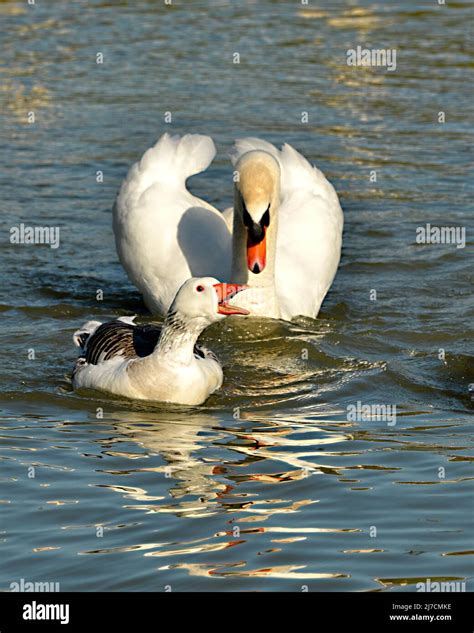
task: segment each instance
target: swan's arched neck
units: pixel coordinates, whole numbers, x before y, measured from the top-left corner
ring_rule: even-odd
[[[236,170],[239,176],[234,188],[233,248],[232,281],[250,285],[239,297],[240,303],[248,302],[242,306],[250,310],[253,315],[264,315],[279,318],[280,313],[275,286],[275,266],[278,226],[278,212],[280,200],[280,164],[270,153],[260,150],[246,152],[236,163]],[[262,263],[264,268],[254,273],[254,267],[259,268]],[[264,243],[260,238],[264,231]]]
[[[238,303],[256,316],[260,314],[279,318],[280,314],[275,288],[275,265],[278,227],[278,197],[273,198],[270,208],[270,222],[265,234],[266,248],[266,264],[263,270],[257,274],[249,270],[247,260],[247,243],[248,235],[247,230],[242,221],[242,210],[235,205],[240,204],[239,195],[236,191],[233,224],[233,251],[231,280],[236,283],[249,284],[249,289],[239,293]]]

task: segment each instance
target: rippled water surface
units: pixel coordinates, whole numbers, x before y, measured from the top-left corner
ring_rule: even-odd
[[[4,65],[1,71],[2,149],[1,329],[0,528],[0,590],[19,579],[60,582],[61,590],[302,590],[410,590],[423,578],[465,580],[469,591],[473,570],[472,403],[468,385],[473,383],[472,186],[469,171],[472,118],[472,68],[466,27],[474,10],[465,2],[333,2],[303,5],[298,2],[151,2],[76,2],[0,3]],[[222,209],[232,201],[231,167],[226,155],[235,137],[252,134],[279,144],[288,141],[324,170],[339,192],[346,217],[343,256],[338,274],[318,319],[292,322],[230,320],[207,331],[205,340],[227,365],[225,387],[200,408],[152,406],[103,397],[89,399],[72,394],[69,377],[75,356],[71,335],[86,319],[138,313],[144,322],[150,318],[116,259],[111,226],[111,205],[128,167],[163,131],[209,133],[216,140],[218,155],[208,172],[191,179],[190,188]],[[397,49],[397,70],[347,66],[346,51],[358,45]],[[11,245],[8,232],[20,223],[60,227],[61,247]],[[466,247],[415,244],[416,228],[427,223],[466,228]],[[356,403],[397,406],[396,424],[347,416]],[[164,124],[165,112],[172,112],[172,123]]]

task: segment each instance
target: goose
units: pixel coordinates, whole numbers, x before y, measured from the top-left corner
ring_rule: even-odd
[[[339,263],[342,243],[343,215],[337,194],[325,176],[290,145],[284,144],[281,150],[261,139],[247,138],[236,141],[231,156],[234,167],[234,207],[222,212],[193,194],[185,187],[188,177],[206,170],[217,152],[211,138],[203,135],[189,134],[182,137],[165,134],[131,168],[119,191],[113,210],[113,225],[118,256],[130,279],[142,293],[147,307],[155,314],[165,314],[176,291],[188,277],[208,275],[250,286],[239,295],[239,305],[255,316],[290,320],[297,316],[316,317],[335,276]]]
[[[230,298],[245,289],[243,285],[222,283],[214,278],[189,278],[180,288],[169,309],[162,327],[153,325],[139,326],[134,323],[135,317],[123,317],[107,322],[89,321],[73,334],[74,344],[82,350],[73,370],[72,384],[75,391],[92,389],[132,399],[160,401],[179,404],[196,405],[202,404],[223,383],[223,371],[218,359],[210,350],[195,343],[205,328],[228,315],[235,314],[248,315],[247,310],[228,303]]]

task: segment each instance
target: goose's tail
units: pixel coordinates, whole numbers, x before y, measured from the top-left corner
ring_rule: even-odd
[[[78,347],[84,350],[87,344],[87,341],[89,338],[97,329],[102,323],[98,321],[93,320],[85,322],[82,327],[74,332],[73,337],[73,341],[76,347]]]

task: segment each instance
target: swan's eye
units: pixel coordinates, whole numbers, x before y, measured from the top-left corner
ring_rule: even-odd
[[[199,284],[196,288],[196,291],[199,292],[203,292],[204,290],[204,286],[200,285]]]
[[[251,217],[245,205],[243,205],[243,214],[242,218],[245,226],[250,229],[254,228],[255,224],[256,224]],[[269,215],[270,203],[267,208],[260,221],[260,228],[268,228],[270,221],[270,213]]]
[[[244,204],[243,207],[243,215],[242,217],[244,225],[248,228],[252,227],[254,223]]]
[[[262,217],[261,222],[260,221],[261,226],[266,228],[269,226],[270,220],[269,210],[270,208],[270,203]]]

